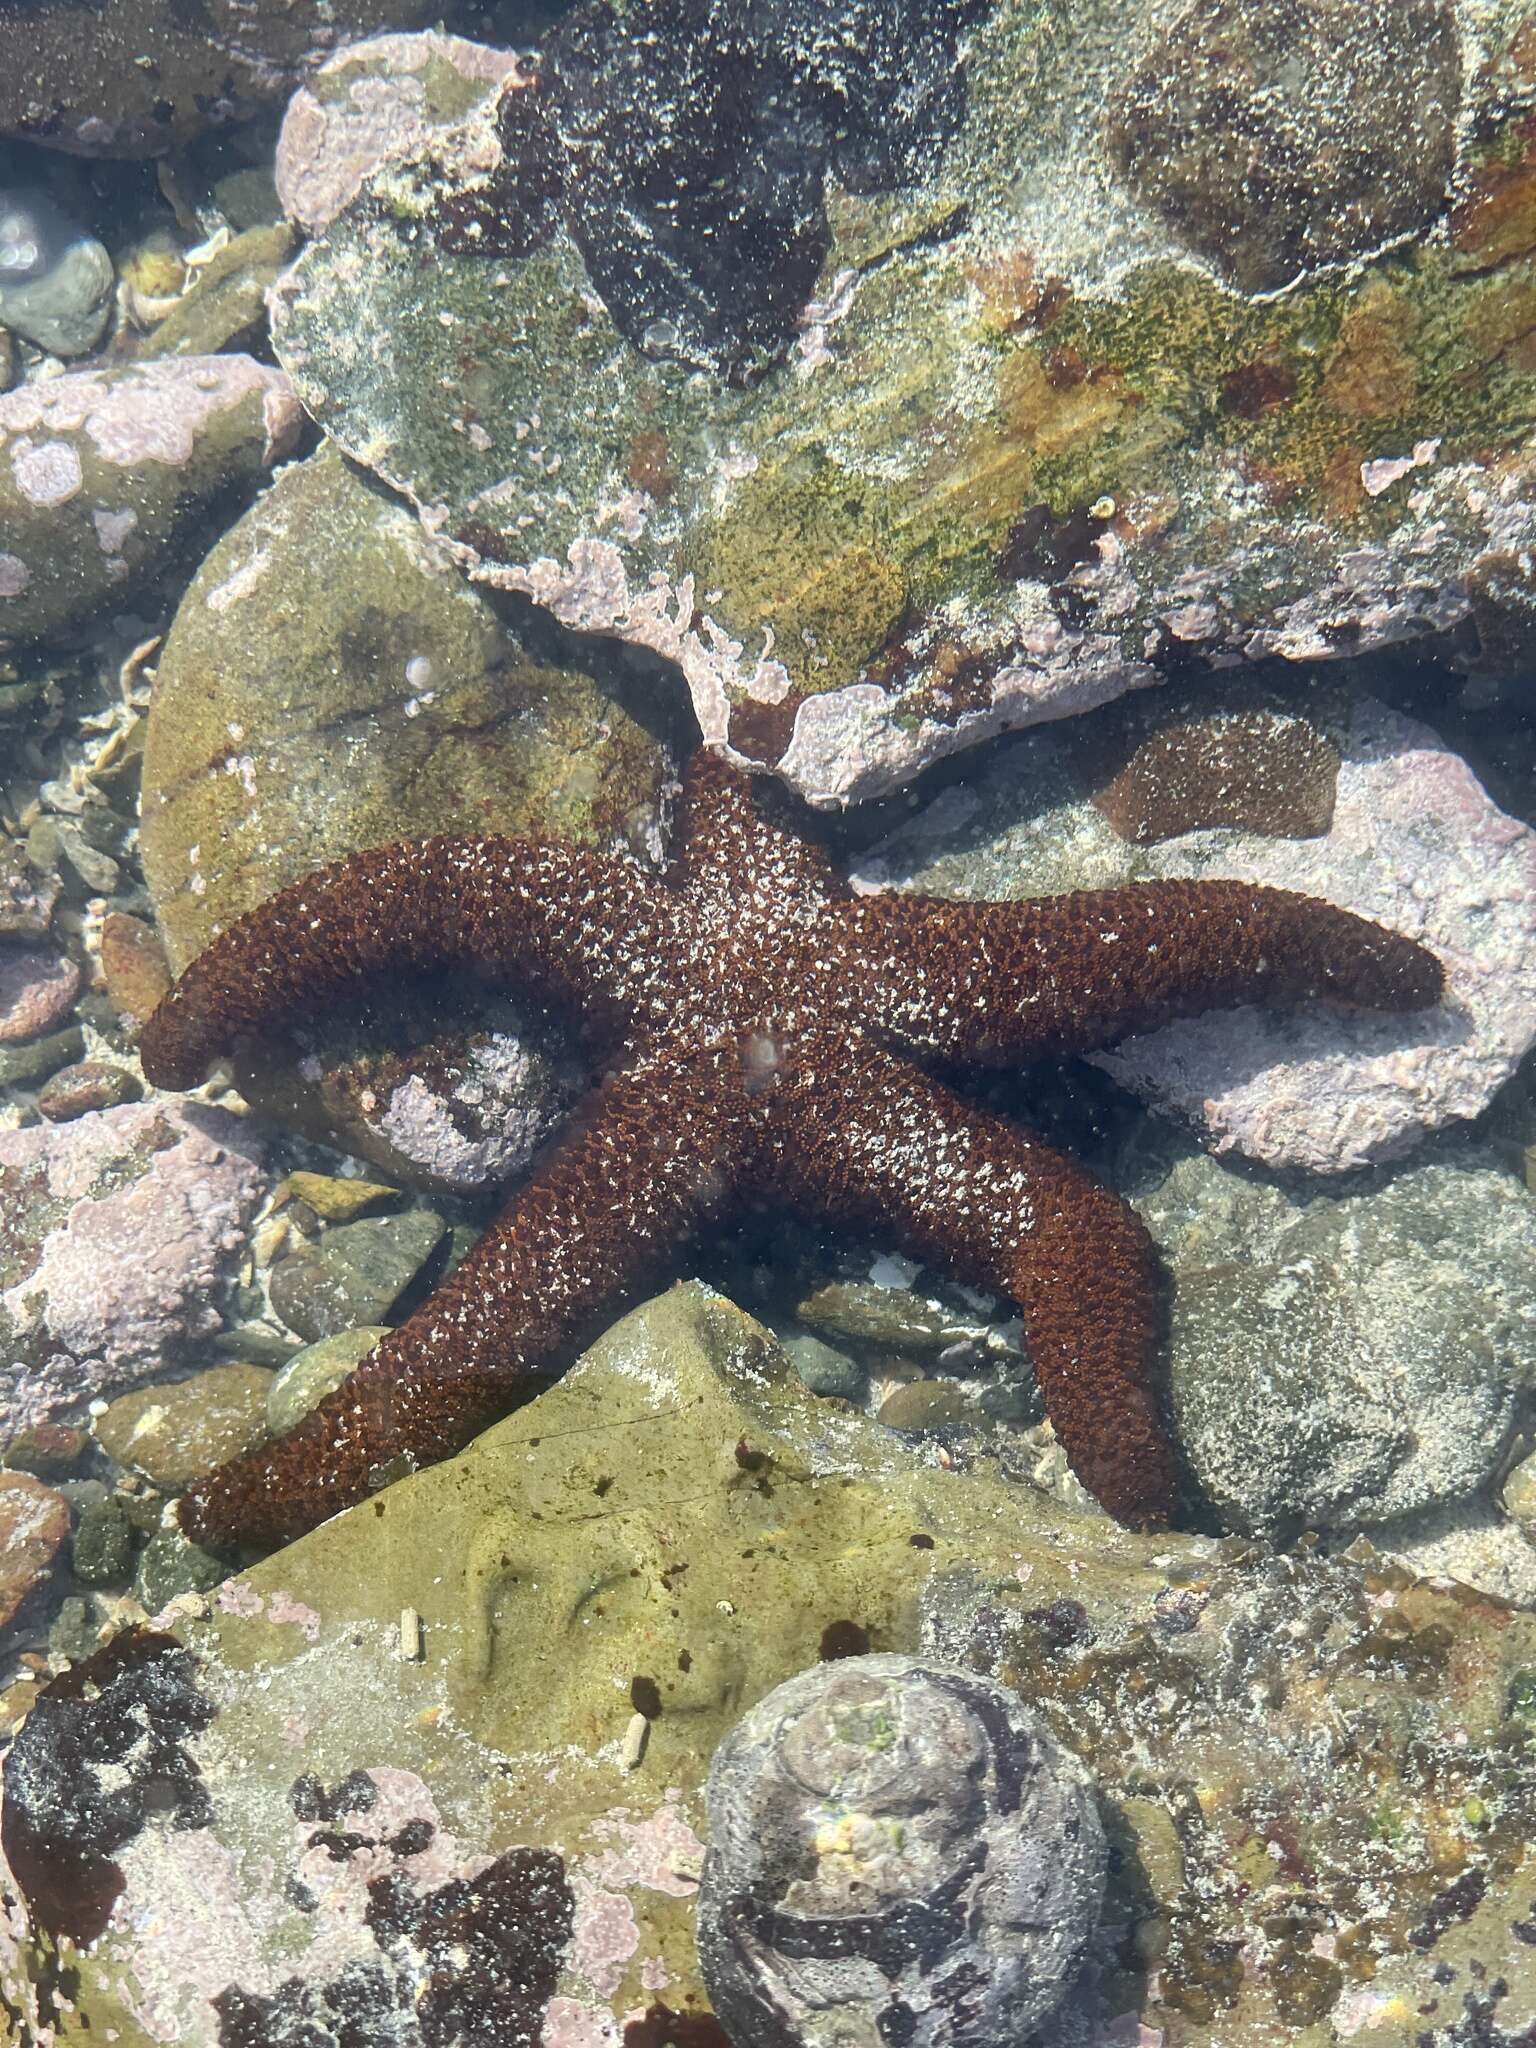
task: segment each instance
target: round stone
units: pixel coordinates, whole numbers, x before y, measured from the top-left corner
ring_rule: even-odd
[[[1100,1913],[1107,1856],[1089,1776],[1013,1693],[990,1680],[922,1658],[885,1654],[837,1660],[800,1673],[761,1699],[722,1743],[711,1766],[707,1795],[710,1838],[698,1902],[698,1949],[712,2004],[731,2039],[762,2048],[828,2048],[855,2041],[909,2044],[909,2048],[978,2048],[1023,2038],[1054,2010],[1078,1969]]]

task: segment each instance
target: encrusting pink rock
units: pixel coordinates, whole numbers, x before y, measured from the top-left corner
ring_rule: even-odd
[[[259,1147],[240,1118],[201,1103],[133,1103],[93,1112],[73,1121],[0,1132],[0,1437],[9,1437],[95,1394],[143,1381],[177,1358],[190,1341],[219,1327],[215,1294],[266,1184]]]
[[[1091,1057],[1115,1079],[1201,1129],[1214,1151],[1238,1151],[1267,1165],[1326,1173],[1354,1169],[1407,1152],[1425,1132],[1481,1112],[1536,1040],[1536,832],[1498,809],[1466,763],[1428,728],[1369,699],[1355,706],[1343,747],[1331,829],[1321,837],[1298,840],[1200,831],[1143,850],[1143,872],[1163,877],[1234,877],[1303,892],[1383,922],[1428,946],[1447,969],[1448,993],[1442,1005],[1416,1016],[1388,1018],[1334,1009],[1229,1011],[1185,1019]]]
[[[61,1024],[69,1014],[79,990],[82,973],[76,963],[50,951],[0,946],[0,1044],[17,1044],[39,1036]]]
[[[286,110],[277,148],[274,179],[285,214],[309,234],[319,234],[360,189],[365,179],[387,158],[413,149],[436,128],[462,119],[501,82],[519,71],[518,55],[442,32],[383,34],[343,48],[295,92]]]

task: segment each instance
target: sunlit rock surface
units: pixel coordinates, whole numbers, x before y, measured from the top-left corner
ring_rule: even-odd
[[[1536,478],[1520,449],[1536,397],[1536,179],[1519,119],[1536,66],[1529,5],[1417,0],[1407,11],[1372,0],[949,5],[915,29],[897,0],[846,0],[818,38],[789,1],[756,14],[657,0],[642,47],[600,0],[569,13],[494,108],[376,173],[274,291],[277,353],[329,435],[408,494],[474,575],[532,595],[569,623],[651,645],[683,666],[706,734],[828,803],[897,786],[924,763],[1002,728],[1076,711],[1194,663],[1267,653],[1308,659],[1449,629],[1474,613],[1487,648],[1530,609],[1519,558],[1536,528]]]

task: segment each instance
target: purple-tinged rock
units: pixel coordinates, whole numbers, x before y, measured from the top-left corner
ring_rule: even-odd
[[[205,540],[210,505],[235,491],[251,488],[293,445],[302,415],[284,376],[246,356],[175,357],[105,370],[82,371],[20,388],[0,397],[0,648],[73,628],[102,605],[121,602],[169,564],[183,544]]]
[[[40,1036],[60,1026],[69,1015],[80,987],[81,973],[77,963],[63,956],[35,949],[0,947],[0,1045],[14,1045]]]
[[[216,1293],[265,1184],[259,1147],[241,1120],[215,1107],[178,1101],[108,1108],[67,1123],[0,1132],[0,1433],[16,1434],[93,1395],[142,1382],[184,1357],[192,1341],[219,1328]]]
[[[1145,872],[1169,876],[1231,876],[1315,895],[1378,920],[1429,945],[1447,968],[1448,998],[1437,1009],[1410,1019],[1316,1006],[1285,1012],[1248,1008],[1186,1019],[1094,1058],[1120,1082],[1201,1128],[1214,1151],[1238,1151],[1274,1166],[1333,1173],[1401,1155],[1426,1131],[1481,1112],[1536,1040],[1536,831],[1498,810],[1468,765],[1427,727],[1365,700],[1355,707],[1344,739],[1331,827],[1325,835],[1301,840],[1200,831],[1147,850]]]
[[[733,2041],[759,2048],[828,2048],[857,2041],[910,2044],[910,2048],[983,2048],[1023,2038],[1052,2012],[1075,1977],[1099,1918],[1107,1856],[1089,1774],[1009,1688],[970,1672],[902,1654],[845,1658],[801,1672],[758,1701],[716,1751],[708,1782],[709,1844],[698,1901],[698,1947],[711,2002]]]
[[[414,34],[387,34],[347,46],[330,59],[291,97],[278,140],[275,169],[277,193],[287,216],[310,235],[319,232],[354,198],[365,179],[388,157],[402,155],[422,142],[435,128],[460,120],[520,68],[517,55],[435,30]]]
[[[38,1479],[20,1471],[0,1472],[0,1630],[11,1621],[31,1591],[41,1582],[69,1535],[71,1519],[68,1501]]]

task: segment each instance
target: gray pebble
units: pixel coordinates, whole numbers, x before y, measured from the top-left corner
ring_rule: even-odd
[[[67,358],[86,354],[99,343],[110,319],[115,279],[111,259],[101,244],[69,221],[45,193],[35,188],[0,190],[0,324],[49,353]]]

